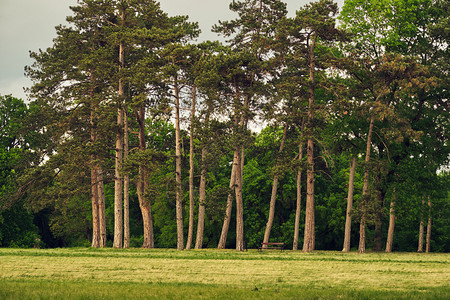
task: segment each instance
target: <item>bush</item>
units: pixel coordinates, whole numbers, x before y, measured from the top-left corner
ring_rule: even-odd
[[[9,242],[9,247],[14,248],[40,248],[44,246],[44,244],[41,240],[39,235],[37,233],[28,231],[29,232],[25,232],[22,236],[17,237],[16,239]]]
[[[45,246],[38,233],[38,227],[33,222],[33,214],[24,209],[21,203],[18,203],[9,209],[2,212],[0,216],[1,223],[0,232],[0,245],[3,247],[26,248],[30,248],[34,247],[39,248]]]

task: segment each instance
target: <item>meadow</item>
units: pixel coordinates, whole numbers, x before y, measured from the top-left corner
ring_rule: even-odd
[[[129,249],[125,250],[80,248],[62,249],[0,249],[0,299],[197,299],[402,299],[450,299],[450,254],[386,253],[368,253],[364,254],[321,251],[306,254],[298,251],[281,251],[272,250],[260,252],[253,250],[246,252],[237,252],[233,250],[201,250],[179,251],[168,249]]]

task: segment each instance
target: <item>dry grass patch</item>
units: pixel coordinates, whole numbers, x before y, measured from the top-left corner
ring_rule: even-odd
[[[288,251],[283,252],[273,251],[259,252],[255,251],[243,252],[212,250],[181,251],[158,249],[152,250],[136,249],[124,250],[102,249],[62,249],[38,250],[0,249],[0,283],[45,281],[46,282],[111,284],[184,285],[201,287],[214,286],[214,289],[259,290],[275,291],[280,289],[288,291],[298,290],[353,291],[363,292],[368,291],[394,293],[408,293],[415,292],[425,296],[424,291],[437,290],[450,298],[448,286],[450,279],[450,254],[418,254],[412,253],[386,254],[376,253],[360,255],[355,253],[325,252],[315,252],[310,254]]]

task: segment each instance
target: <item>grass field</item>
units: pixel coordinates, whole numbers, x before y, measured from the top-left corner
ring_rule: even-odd
[[[318,251],[310,254],[288,251],[243,252],[211,250],[201,250],[181,251],[162,249],[149,250],[139,249],[120,250],[75,248],[42,250],[34,249],[0,249],[0,299],[133,299],[138,298],[153,299],[157,298],[174,299],[327,299],[450,299],[450,254],[382,253],[370,253],[362,255],[356,253],[322,252]]]

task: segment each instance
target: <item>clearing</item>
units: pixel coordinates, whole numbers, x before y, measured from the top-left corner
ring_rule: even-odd
[[[0,299],[96,299],[100,298],[117,299],[129,298],[204,299],[216,298],[221,299],[288,299],[292,298],[299,299],[384,299],[388,298],[419,299],[450,299],[450,254],[389,253],[371,253],[365,254],[317,251],[307,254],[297,251],[281,251],[274,250],[239,252],[232,250],[201,250],[179,251],[168,249],[127,249],[122,250],[110,249],[68,248],[64,249],[0,249]]]

